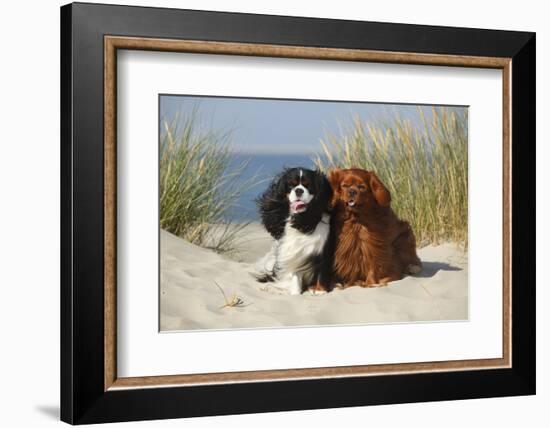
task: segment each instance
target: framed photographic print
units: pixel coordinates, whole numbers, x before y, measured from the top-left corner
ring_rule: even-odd
[[[61,420],[75,424],[535,394],[535,37],[533,33],[75,3],[61,8],[62,165]]]

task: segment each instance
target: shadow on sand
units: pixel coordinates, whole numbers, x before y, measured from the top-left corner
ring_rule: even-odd
[[[440,271],[459,271],[464,270],[458,267],[450,265],[451,264],[440,262],[436,262],[422,261],[422,270],[420,273],[413,275],[414,277],[425,278],[430,278],[436,275]]]

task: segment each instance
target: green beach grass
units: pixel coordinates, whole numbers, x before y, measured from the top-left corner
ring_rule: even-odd
[[[231,132],[218,132],[201,126],[197,111],[178,124],[177,118],[171,122],[163,121],[160,145],[160,227],[197,245],[213,249],[220,253],[227,253],[235,250],[240,231],[247,225],[246,223],[234,224],[227,219],[238,198],[255,182],[254,177],[249,180],[238,181],[247,166],[246,162],[234,165],[231,150]]]
[[[454,110],[443,107],[434,107],[429,118],[418,108],[420,127],[414,127],[411,123],[396,116],[387,123],[368,124],[355,118],[352,125],[344,129],[340,135],[329,134],[321,141],[322,153],[316,160],[316,164],[324,171],[337,167],[344,168],[362,168],[376,173],[392,194],[392,206],[399,217],[410,222],[415,232],[419,246],[451,241],[467,246],[468,234],[468,118],[466,109]]]

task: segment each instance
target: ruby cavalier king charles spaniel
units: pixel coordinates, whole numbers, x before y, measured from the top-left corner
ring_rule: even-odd
[[[352,169],[334,169],[329,174],[329,181],[333,190],[331,224],[331,231],[334,241],[334,255],[333,268],[334,280],[344,287],[356,285],[364,287],[374,287],[384,285],[389,282],[402,279],[405,275],[419,273],[422,265],[416,251],[416,240],[409,223],[399,219],[390,206],[391,194],[374,172],[354,168]]]

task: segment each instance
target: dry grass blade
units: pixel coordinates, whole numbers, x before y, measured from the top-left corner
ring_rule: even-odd
[[[221,286],[215,281],[214,282],[214,283],[217,287],[221,293],[224,299],[225,304],[221,306],[220,305],[220,309],[236,307],[245,307],[251,305],[249,304],[245,304],[244,300],[235,293],[234,293],[230,299],[228,299],[226,294]]]

